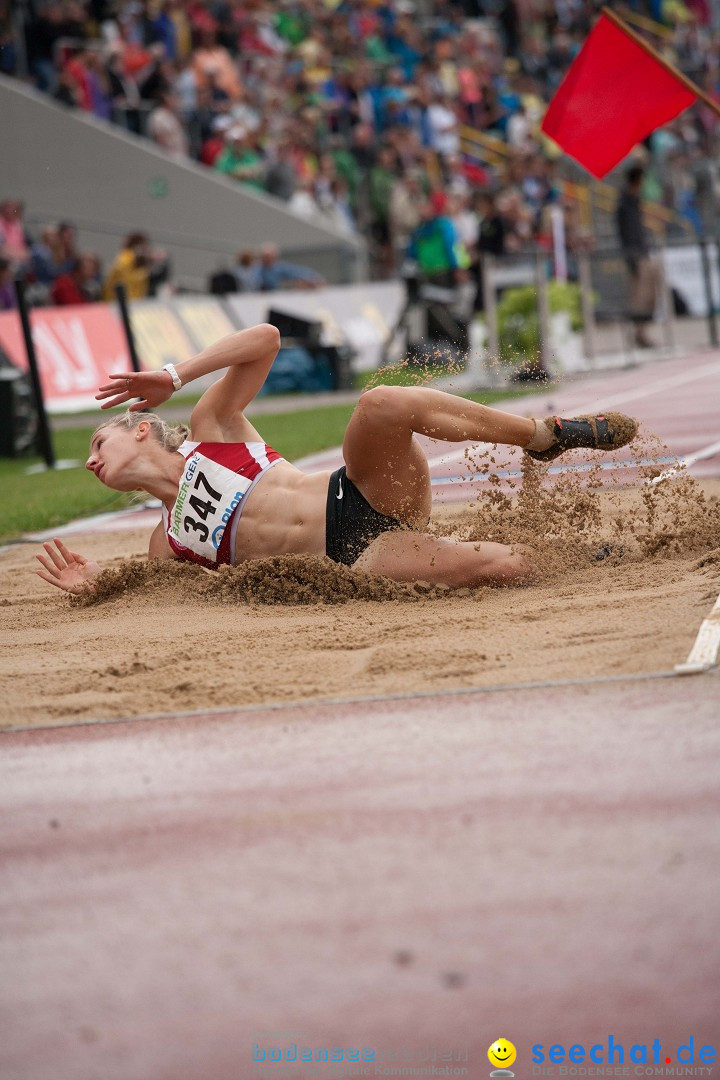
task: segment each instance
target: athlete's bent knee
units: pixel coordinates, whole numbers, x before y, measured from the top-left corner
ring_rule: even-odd
[[[356,411],[368,418],[381,422],[385,422],[398,419],[405,411],[407,396],[404,392],[406,388],[395,386],[387,386],[382,384],[373,387],[363,392],[356,407]]]

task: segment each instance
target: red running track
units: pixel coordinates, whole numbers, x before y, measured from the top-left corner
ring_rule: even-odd
[[[3,850],[0,1077],[9,1080],[238,1080],[254,1077],[252,1046],[362,1047],[419,1053],[428,1045],[467,1055],[468,1077],[488,1076],[487,1047],[501,1035],[517,1044],[516,1077],[531,1077],[531,1046],[607,1044],[609,1034],[628,1049],[658,1039],[675,1067],[677,1046],[718,1044],[718,898],[720,883],[718,675],[668,677],[264,709],[8,734],[0,738],[0,840]]]

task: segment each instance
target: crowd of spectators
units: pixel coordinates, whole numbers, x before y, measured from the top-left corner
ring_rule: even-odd
[[[504,251],[520,251],[535,243],[549,244],[548,207],[563,203],[556,173],[556,150],[539,134],[543,112],[599,13],[600,0],[307,0],[32,0],[25,5],[27,70],[37,86],[68,107],[83,110],[150,138],[169,154],[195,160],[245,186],[281,198],[293,212],[368,237],[375,276],[397,274],[412,236],[432,212],[432,197],[442,194],[444,211],[473,260],[482,246],[482,222],[489,192]],[[717,196],[718,180],[712,161],[718,133],[717,116],[699,106],[648,140],[647,191],[700,228]],[[720,36],[707,0],[630,0],[630,7],[665,24],[659,49],[714,96],[720,88]],[[0,0],[0,71],[18,71],[17,20],[11,19],[12,0]],[[499,140],[503,153],[471,155],[462,134],[465,126]],[[574,224],[568,204],[568,234]]]
[[[134,231],[125,238],[106,272],[96,254],[78,249],[76,226],[67,221],[32,229],[26,224],[24,205],[19,199],[5,198],[0,203],[0,311],[13,310],[17,303],[14,281],[24,280],[27,299],[31,306],[82,304],[116,299],[116,285],[123,284],[128,300],[139,300],[172,294],[171,263],[166,253],[152,243],[144,233]],[[314,289],[326,284],[325,279],[311,268],[282,259],[278,246],[267,244],[257,251],[245,250],[238,254],[231,269],[219,271],[208,278],[208,292],[218,295],[237,292],[273,291],[279,289]]]
[[[13,282],[18,278],[25,282],[27,299],[32,306],[51,305],[60,306],[115,299],[115,285],[122,283],[129,299],[141,299],[155,295],[158,289],[168,278],[170,266],[165,253],[152,247],[144,233],[134,233],[127,236],[106,275],[97,254],[78,249],[76,227],[68,221],[43,226],[37,230],[30,230],[24,221],[24,205],[19,199],[7,198],[0,202],[0,311],[14,309],[17,301]]]
[[[101,292],[100,263],[94,255],[79,252],[77,248],[76,231],[71,223],[65,222],[43,227],[33,236],[24,222],[24,205],[19,199],[5,198],[0,203],[0,311],[15,308],[16,298],[13,282],[16,278],[23,278],[29,285],[31,303],[63,304],[84,302],[99,299]]]
[[[315,289],[327,284],[323,276],[309,267],[282,259],[280,249],[275,244],[266,244],[258,251],[246,249],[238,253],[231,269],[221,269],[209,277],[208,292],[217,295],[225,295],[229,293],[273,291],[279,289]]]

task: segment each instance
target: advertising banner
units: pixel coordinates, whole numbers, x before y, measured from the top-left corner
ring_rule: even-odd
[[[101,303],[54,308],[36,308],[31,310],[30,317],[46,408],[51,412],[68,412],[96,407],[95,392],[110,372],[130,370],[131,366],[122,324],[116,305]],[[141,367],[157,370],[167,363],[183,361],[236,328],[217,299],[197,297],[168,302],[142,301],[130,304],[130,317]],[[0,313],[0,347],[15,366],[24,371],[28,368],[19,315],[14,312]]]
[[[185,330],[182,323],[170,304],[159,301],[140,301],[130,305],[130,318],[138,356],[142,366],[150,370],[158,370],[168,363],[177,363],[191,357],[197,351]]]
[[[110,372],[129,369],[130,364],[122,327],[114,308],[103,303],[53,308],[38,308],[31,311],[30,318],[44,398],[49,411],[60,412],[97,407],[94,394]],[[11,361],[21,370],[27,370],[27,362],[19,315],[14,311],[0,314],[0,345]]]
[[[399,280],[323,288],[315,290],[280,290],[269,292],[228,295],[226,303],[234,318],[243,326],[249,326],[265,321],[271,308],[312,321],[323,323],[323,344],[333,345],[348,344],[356,351],[352,370],[362,371],[376,369],[382,361],[385,344],[396,325],[405,303],[405,286]]]
[[[236,326],[231,320],[219,301],[210,297],[199,297],[181,296],[173,299],[172,304],[193,344],[195,353],[201,351],[235,330]]]
[[[708,312],[707,294],[703,271],[701,251],[698,244],[664,248],[663,254],[668,282],[681,298],[691,315],[704,316]],[[718,248],[711,242],[708,246],[708,267],[710,272],[711,290],[715,310],[720,309],[720,282],[718,276]]]
[[[323,345],[348,345],[355,351],[354,370],[372,370],[381,364],[386,343],[400,316],[406,297],[402,282],[384,282],[310,290],[278,291],[231,296],[223,303],[212,297],[180,297],[167,301],[139,301],[130,305],[131,322],[141,366],[154,371],[169,362],[181,362],[236,329],[266,321],[270,308],[323,324]],[[65,307],[32,309],[30,316],[46,407],[51,412],[67,412],[96,407],[95,392],[110,372],[130,370],[130,362],[117,305],[100,303]],[[27,363],[18,312],[0,313],[0,347],[17,367],[26,371]],[[205,388],[202,379],[197,389]]]

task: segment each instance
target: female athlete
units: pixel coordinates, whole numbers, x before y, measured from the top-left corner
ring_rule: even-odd
[[[184,558],[210,568],[284,554],[327,555],[331,560],[399,581],[424,580],[453,587],[527,582],[533,575],[528,555],[500,543],[459,541],[434,537],[424,532],[431,512],[431,488],[427,460],[415,438],[415,433],[446,441],[472,441],[517,445],[537,459],[546,461],[573,447],[613,450],[630,442],[638,427],[635,421],[618,413],[586,418],[534,420],[502,412],[432,388],[377,386],[362,393],[345,433],[343,449],[344,466],[334,472],[305,474],[266,445],[243,412],[262,386],[281,343],[277,329],[267,323],[229,335],[191,359],[159,371],[112,374],[96,395],[103,410],[136,399],[125,414],[112,418],[94,432],[86,467],[104,484],[117,491],[142,490],[162,501],[162,517],[150,539],[148,558]],[[57,540],[37,556],[44,569],[36,571],[45,581],[73,594],[90,585],[102,568]],[[204,393],[193,410],[189,429],[171,427],[154,414],[141,411],[164,403],[179,386],[227,367],[227,372]]]

